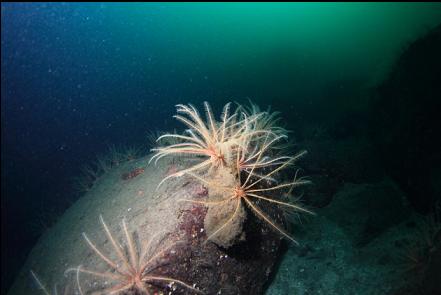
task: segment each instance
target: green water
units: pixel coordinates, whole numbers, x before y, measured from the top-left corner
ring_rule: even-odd
[[[396,57],[406,45],[428,29],[440,23],[441,19],[441,6],[437,3],[257,3],[220,3],[198,4],[145,4],[108,6],[109,16],[114,15],[112,32],[121,38],[122,50],[137,54],[143,54],[142,48],[154,48],[161,56],[161,60],[164,64],[178,68],[185,67],[191,71],[197,65],[215,78],[222,80],[224,74],[248,78],[244,83],[251,83],[249,78],[260,81],[282,79],[286,82],[286,75],[300,76],[304,78],[318,77],[314,80],[319,85],[324,80],[337,76],[340,80],[355,77],[366,77],[371,81],[381,77]],[[271,91],[279,91],[273,87]]]

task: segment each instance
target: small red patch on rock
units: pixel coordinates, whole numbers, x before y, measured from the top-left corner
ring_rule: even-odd
[[[146,170],[143,168],[135,168],[135,169],[127,173],[122,174],[121,178],[124,180],[128,180],[136,177],[144,172]]]
[[[178,168],[177,165],[173,164],[169,166],[166,172],[166,176],[172,175],[173,174],[177,172],[178,172]]]
[[[193,205],[191,208],[183,211],[182,220],[178,227],[181,230],[185,232],[186,239],[191,242],[190,244],[201,242],[197,240],[206,237],[204,230],[204,220],[207,210],[208,209],[201,205]]]
[[[194,189],[194,193],[199,197],[204,197],[208,195],[208,189],[204,186],[200,184],[201,185],[197,185]]]

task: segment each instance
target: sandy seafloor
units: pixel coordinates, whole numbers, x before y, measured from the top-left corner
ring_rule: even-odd
[[[316,210],[317,215],[306,218],[300,218],[301,222],[294,227],[294,234],[300,245],[289,244],[272,282],[266,292],[267,295],[300,294],[388,294],[404,284],[398,265],[402,263],[397,254],[397,242],[413,234],[408,228],[402,230],[415,217],[405,203],[404,198],[392,182],[385,180],[376,184],[345,184],[334,196],[333,202],[324,208]],[[170,166],[168,159],[159,161],[157,165],[148,164],[149,156],[117,166],[98,179],[93,188],[82,197],[60,218],[58,222],[43,235],[31,252],[21,272],[8,294],[15,295],[40,293],[28,272],[32,269],[49,289],[56,285],[60,287],[67,284],[72,287],[75,273],[64,274],[66,269],[80,265],[93,269],[103,269],[104,264],[89,248],[82,236],[83,231],[102,249],[111,249],[109,244],[105,245],[105,232],[99,220],[99,214],[103,216],[112,233],[122,242],[121,221],[124,217],[131,231],[136,233],[140,239],[146,239],[154,233],[171,231],[178,221],[177,211],[182,204],[175,203],[170,183],[162,186],[157,192],[156,187]],[[394,191],[395,197],[404,199],[400,211],[409,212],[407,216],[397,218],[395,222],[365,242],[359,240],[360,233],[364,230],[358,220],[370,218],[369,213],[361,213],[363,199],[381,202],[385,195],[380,195],[383,190]],[[123,180],[120,175],[142,166],[146,171],[132,179]],[[97,279],[93,280],[82,274],[84,287],[104,283]]]

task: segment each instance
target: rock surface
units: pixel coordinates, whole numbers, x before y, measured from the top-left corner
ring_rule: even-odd
[[[98,218],[101,214],[108,225],[110,231],[126,250],[121,222],[124,217],[130,232],[140,246],[155,235],[153,245],[155,250],[163,248],[169,243],[180,242],[168,251],[155,268],[154,274],[172,277],[194,286],[206,294],[262,294],[280,251],[281,237],[252,214],[246,214],[243,226],[246,239],[227,249],[206,240],[206,205],[180,201],[184,199],[203,199],[209,194],[208,190],[193,178],[185,176],[167,181],[156,191],[156,186],[166,174],[176,170],[180,163],[166,160],[160,161],[157,166],[149,165],[146,157],[116,167],[98,179],[90,191],[80,199],[62,216],[60,220],[41,237],[29,256],[25,265],[10,291],[9,295],[36,294],[40,292],[30,276],[30,270],[34,271],[48,290],[57,285],[61,291],[67,285],[71,293],[75,294],[77,287],[74,273],[63,274],[66,269],[80,265],[87,269],[101,271],[109,270],[107,265],[93,252],[82,237],[82,231],[86,233],[96,246],[108,255],[112,255],[112,249]],[[84,293],[97,292],[110,286],[104,279],[81,273],[81,287]],[[157,293],[172,294],[194,294],[194,291],[172,284],[158,283],[153,286]],[[126,178],[132,171],[143,171],[132,178]],[[268,212],[272,217],[279,221],[276,212]],[[132,290],[128,290],[126,294],[133,294]]]

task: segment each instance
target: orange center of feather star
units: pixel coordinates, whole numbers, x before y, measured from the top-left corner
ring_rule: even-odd
[[[218,153],[214,147],[210,147],[208,150],[208,152],[212,161],[213,162],[217,164],[215,165],[224,164],[225,164],[225,158],[223,154],[222,153]]]
[[[246,192],[244,191],[242,187],[238,186],[234,189],[234,197],[241,198],[246,196]]]

